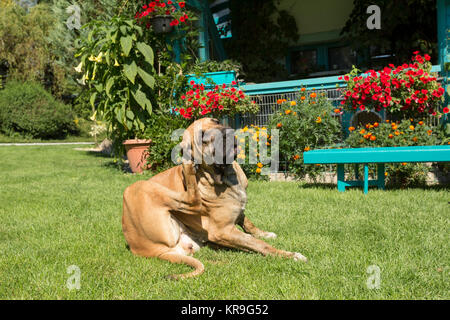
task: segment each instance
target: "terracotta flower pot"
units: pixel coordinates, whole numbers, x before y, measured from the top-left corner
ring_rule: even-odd
[[[148,168],[147,160],[149,156],[149,147],[152,141],[153,140],[147,139],[148,140],[140,139],[133,139],[131,140],[127,140],[123,142],[126,152],[130,167],[133,173],[140,173],[144,170]]]

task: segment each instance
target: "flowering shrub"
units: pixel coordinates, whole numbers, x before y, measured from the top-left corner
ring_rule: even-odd
[[[271,165],[269,164],[263,165],[262,155],[258,152],[262,152],[260,149],[260,139],[264,137],[266,142],[267,150],[266,156],[270,158],[271,144],[271,138],[268,128],[252,125],[249,127],[247,126],[237,132],[236,136],[238,144],[238,151],[237,160],[248,177],[255,177],[259,179],[264,179],[268,177],[261,177],[262,169]],[[255,158],[257,163],[250,163],[251,153]],[[253,144],[249,141],[253,139]],[[244,137],[248,134],[248,138]]]
[[[180,107],[174,109],[178,112],[185,118],[191,120],[195,120],[207,116],[211,116],[219,118],[222,116],[232,116],[239,113],[256,113],[259,109],[256,103],[240,89],[233,87],[237,82],[232,82],[232,86],[222,85],[217,85],[211,90],[207,90],[203,84],[197,84],[193,81],[190,82],[191,88],[185,94],[181,95],[180,102]]]
[[[280,161],[286,161],[287,169],[299,178],[301,178],[308,174],[313,177],[323,171],[319,166],[303,165],[303,153],[315,149],[331,146],[340,141],[341,133],[341,125],[336,115],[341,113],[341,109],[335,109],[327,98],[325,94],[314,91],[309,93],[303,88],[299,97],[296,101],[279,100],[278,103],[280,108],[273,116],[270,123],[271,128],[276,128],[280,130],[279,141]]]
[[[361,76],[357,75],[359,71],[355,68],[348,75],[338,78],[347,82],[347,89],[343,91],[344,97],[342,104],[351,110],[361,110],[372,109],[378,111],[384,109],[391,113],[403,113],[410,117],[416,117],[427,112],[434,115],[439,113],[439,105],[444,99],[445,90],[440,86],[435,76],[431,75],[431,69],[430,56],[426,54],[422,56],[416,51],[411,63],[398,66],[390,65],[379,71],[370,70]],[[443,112],[448,113],[448,108],[444,108]]]
[[[351,147],[389,147],[410,146],[433,145],[437,144],[437,138],[432,129],[422,121],[417,122],[412,119],[408,120],[394,122],[386,121],[388,122],[368,124],[363,128],[358,128],[350,127],[349,130],[351,133],[345,142]]]
[[[417,121],[412,119],[399,122],[394,122],[388,121],[380,123],[367,124],[365,128],[358,128],[350,127],[350,134],[346,141],[347,145],[352,148],[371,147],[391,147],[410,146],[433,145],[438,144],[438,139],[436,133],[427,125],[422,121]],[[426,181],[426,176],[430,169],[425,164],[417,163],[403,163],[401,164],[389,164],[386,168],[385,174],[387,179],[387,184],[406,186],[423,185]],[[369,167],[371,173],[376,171],[373,165]]]
[[[172,26],[177,26],[181,23],[187,23],[189,19],[189,14],[184,10],[186,6],[185,1],[176,1],[166,0],[168,1],[160,0],[156,0],[151,2],[147,5],[142,6],[143,11],[135,13],[135,19],[146,21],[146,25],[147,29],[150,28],[150,23],[148,20],[149,18],[157,16],[163,16],[174,17],[170,24]]]

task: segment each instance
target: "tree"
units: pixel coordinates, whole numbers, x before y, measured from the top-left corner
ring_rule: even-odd
[[[409,60],[413,52],[417,50],[424,54],[426,53],[433,57],[434,62],[436,62],[437,56],[437,23],[436,0],[354,0],[354,8],[341,33],[345,35],[350,39],[353,47],[359,52],[361,56],[367,56],[367,47],[377,48],[379,53],[384,53],[393,54],[389,62],[399,64]],[[367,22],[371,15],[367,13],[367,8],[372,5],[377,5],[381,10],[381,29],[368,29]],[[371,68],[371,62],[366,58],[363,65]]]

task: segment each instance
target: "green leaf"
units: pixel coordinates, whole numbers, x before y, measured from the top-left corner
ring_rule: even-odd
[[[133,120],[135,116],[134,115],[133,111],[129,110],[127,110],[126,113],[127,118],[131,120]]]
[[[149,63],[153,66],[154,62],[154,54],[152,48],[147,44],[142,42],[138,42],[136,45],[137,49],[141,52],[145,59],[145,61]]]
[[[136,92],[132,92],[132,94],[137,103],[144,109],[148,111],[149,109],[151,110],[151,103],[150,101],[145,94],[141,90],[137,89]],[[151,111],[149,112],[151,113]]]
[[[134,61],[130,64],[125,64],[124,67],[124,72],[127,78],[134,84],[135,82],[135,78],[137,74],[138,68],[135,62]]]
[[[91,95],[90,100],[90,102],[92,107],[95,108],[95,101],[97,94],[97,92],[95,92]]]
[[[152,89],[154,88],[155,82],[155,78],[145,71],[139,67],[137,71],[140,77],[144,82],[146,85]]]
[[[109,78],[106,84],[105,91],[106,89],[106,93],[110,98],[110,91],[112,87],[114,84],[115,79],[116,78],[113,77]]]
[[[121,37],[120,40],[121,45],[122,49],[123,52],[125,56],[128,56],[131,50],[132,46],[132,38],[131,36],[127,36],[125,37]]]

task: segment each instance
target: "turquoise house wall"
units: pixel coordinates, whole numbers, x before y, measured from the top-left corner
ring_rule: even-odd
[[[449,77],[450,55],[448,43],[449,32],[450,28],[450,0],[437,0],[437,14],[438,36],[439,63],[441,67],[441,73],[443,77],[443,84],[447,92],[446,97],[445,105],[448,105],[450,100],[448,91],[449,91],[450,80]],[[443,122],[450,123],[450,118],[447,114],[443,120]]]

